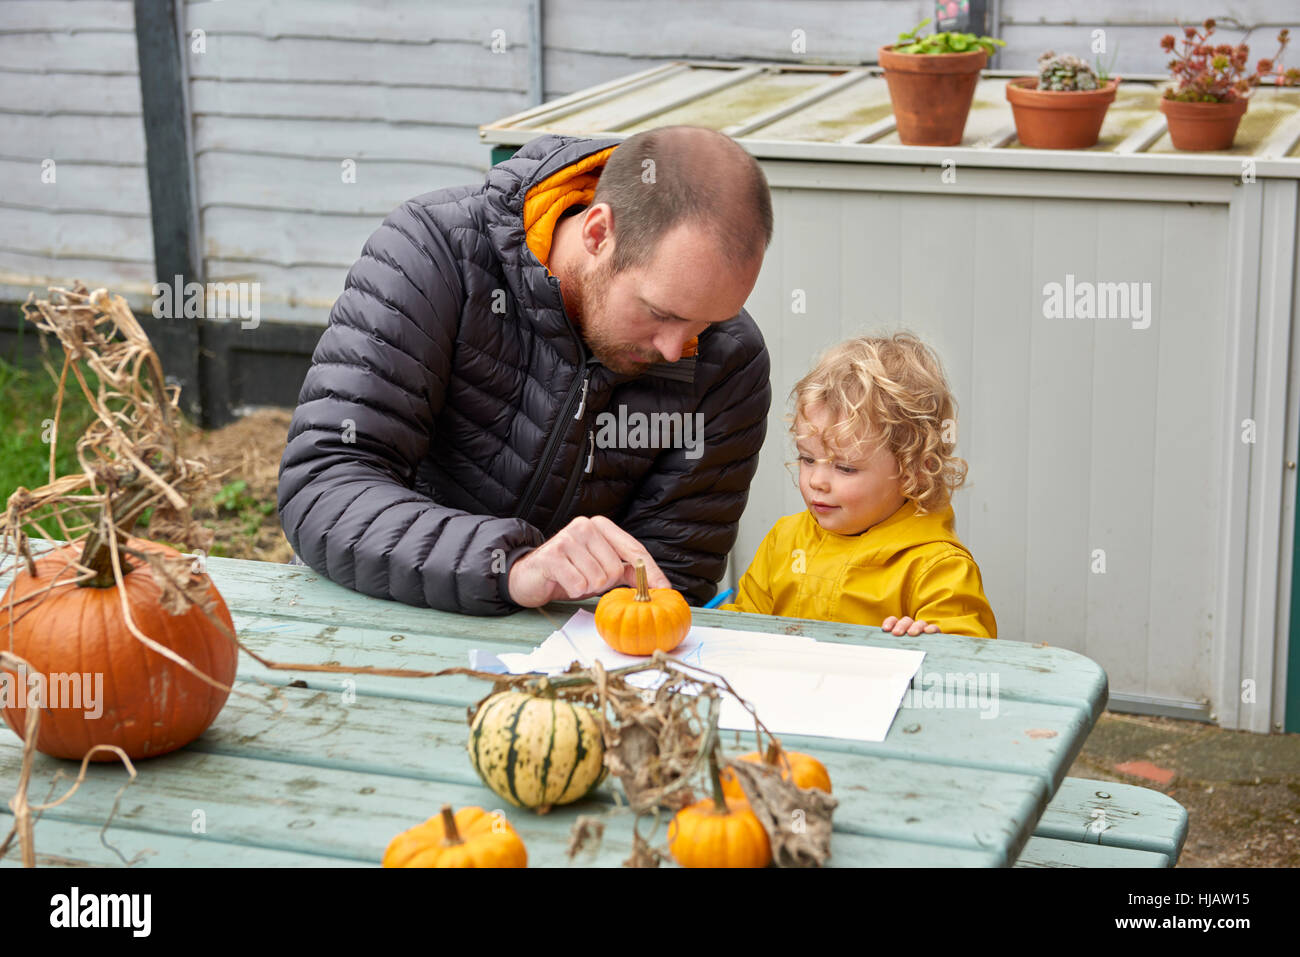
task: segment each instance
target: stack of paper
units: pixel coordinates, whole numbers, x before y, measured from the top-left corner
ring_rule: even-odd
[[[925,652],[816,641],[808,637],[694,626],[671,656],[722,675],[752,706],[766,727],[773,733],[883,741],[905,693],[922,662]],[[565,625],[529,654],[502,654],[497,656],[510,673],[561,673],[575,660],[586,668],[598,660],[608,670],[644,662],[644,658],[624,655],[609,647],[596,631],[592,613],[579,609]],[[728,729],[752,730],[754,724],[747,711],[731,696],[723,693],[718,726]]]

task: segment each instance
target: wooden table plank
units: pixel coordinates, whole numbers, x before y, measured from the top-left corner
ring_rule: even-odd
[[[233,612],[306,620],[321,628],[377,621],[409,642],[414,634],[464,640],[482,648],[487,638],[522,651],[541,643],[555,628],[534,609],[496,618],[477,618],[409,606],[356,593],[327,580],[306,567],[213,558],[208,560],[209,571]],[[1106,673],[1085,656],[1035,640],[1033,644],[936,635],[899,637],[859,626],[694,608],[692,619],[700,625],[782,634],[805,634],[820,640],[924,650],[943,663],[942,670],[927,662],[922,671],[1000,674],[999,694],[1004,698],[1085,707],[1094,721],[1105,706],[1107,695]],[[579,608],[595,609],[595,600],[577,603],[554,603],[545,609],[557,623],[565,621]],[[396,654],[421,646],[407,643]]]
[[[39,821],[35,830],[38,867],[125,867],[122,857],[133,867],[364,867],[369,865],[358,861],[212,841],[200,836],[184,837],[112,826],[105,837],[121,854],[121,858],[101,842],[101,825],[58,820],[46,816]],[[21,867],[21,854],[16,840],[0,862],[0,867]],[[12,824],[12,816],[0,812],[0,828],[6,832]]]
[[[1053,792],[1065,776],[1089,729],[1078,707],[1009,699],[998,693],[995,710],[979,711],[973,698],[964,702],[973,708],[908,706],[900,708],[884,743],[781,735],[789,746],[806,750],[832,750],[1042,776]],[[504,643],[478,638],[471,640],[340,625],[330,625],[272,617],[235,615],[236,626],[242,640],[257,653],[278,661],[327,662],[432,671],[467,664],[470,647],[496,652],[508,648]],[[341,696],[346,687],[361,695],[398,697],[464,708],[483,697],[491,689],[485,681],[458,676],[414,678],[270,670],[247,656],[240,656],[239,677],[281,685],[297,680],[316,690]],[[930,700],[923,691],[912,698],[918,706]]]
[[[108,833],[110,842],[119,843],[130,829],[145,835],[137,840],[145,843],[155,835],[190,839],[194,810],[205,811],[206,839],[190,846],[194,866],[213,866],[239,846],[329,857],[376,865],[392,836],[429,817],[443,803],[496,808],[500,802],[486,788],[210,754],[184,749],[140,764],[140,777],[128,788]],[[831,866],[998,866],[1003,857],[994,849],[922,845],[848,833],[833,835]],[[574,817],[607,809],[599,802],[583,801],[541,816],[508,807],[505,814],[528,846],[531,866],[570,866],[564,853]],[[38,851],[44,826],[55,820],[82,825],[96,832],[108,813],[125,774],[109,765],[95,765],[73,799],[45,813],[35,832]],[[621,814],[609,819],[599,850],[582,854],[571,866],[618,866],[631,852],[631,815]],[[33,793],[44,794],[54,769],[72,770],[76,765],[38,755],[33,771]],[[12,740],[0,742],[0,776],[16,775],[20,752]],[[661,843],[666,820],[657,836],[646,835],[655,843]]]
[[[534,609],[496,618],[480,618],[418,608],[353,592],[324,578],[308,567],[209,557],[208,568],[238,624],[256,617],[275,616],[282,619],[285,632],[294,630],[287,622],[296,619],[310,624],[298,634],[317,634],[332,626],[345,627],[380,621],[387,633],[405,636],[391,650],[402,667],[420,667],[411,661],[427,651],[429,643],[414,636],[469,642],[448,647],[503,647],[526,651],[550,635],[554,627]],[[1082,655],[1039,642],[1030,645],[1003,639],[992,641],[951,636],[897,637],[859,626],[692,608],[694,621],[702,625],[782,634],[799,633],[821,640],[923,650],[929,653],[923,672],[998,674],[1000,698],[1085,708],[1093,723],[1105,706],[1107,695],[1106,675],[1099,665]],[[558,623],[567,620],[577,608],[595,609],[595,600],[579,603],[554,603],[545,609]],[[10,573],[0,575],[0,587],[6,584]]]
[[[1038,837],[1031,837],[1015,867],[1079,868],[1166,868],[1170,866],[1168,856],[1156,852]]]
[[[999,700],[1034,702],[1084,710],[1093,723],[1107,700],[1105,674],[1095,663],[1074,653],[1004,640],[992,641],[935,635],[908,639],[865,631],[855,637],[829,622],[803,622],[802,632],[820,640],[914,649],[928,652],[920,674],[920,692],[933,675],[941,684],[945,676],[986,676],[986,685],[997,676]],[[494,653],[529,650],[551,633],[540,629],[528,632],[527,644],[499,637],[498,624],[528,617],[527,612],[482,623],[469,635],[438,633],[439,622],[427,622],[424,630],[393,630],[386,621],[384,628],[357,627],[354,623],[339,623],[277,616],[231,609],[241,639],[247,629],[252,649],[282,660],[302,660],[307,652],[329,650],[334,654],[315,654],[306,660],[425,670],[468,665],[468,650],[476,648]],[[781,634],[791,620],[747,615],[742,620],[747,629]],[[710,626],[738,627],[738,613],[694,610],[695,621]],[[382,621],[384,616],[374,613],[355,621]],[[347,641],[338,637],[347,628]],[[712,615],[730,616],[711,620]],[[998,645],[998,656],[990,650]]]
[[[190,748],[210,753],[295,763],[367,774],[391,774],[469,786],[481,785],[464,749],[468,732],[462,709],[387,698],[360,698],[345,706],[338,695],[301,689],[283,689],[290,710],[277,718],[246,698],[233,696],[211,729]],[[1028,837],[1046,799],[1046,789],[1036,778],[1023,774],[927,765],[912,761],[815,750],[831,773],[841,805],[836,812],[836,829],[848,833],[979,849],[1010,841],[1017,849]],[[611,781],[601,787],[599,801],[612,806],[617,785]]]

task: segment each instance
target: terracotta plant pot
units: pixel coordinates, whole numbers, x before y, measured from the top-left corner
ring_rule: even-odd
[[[1006,96],[1011,105],[1019,141],[1026,147],[1042,149],[1082,149],[1095,145],[1108,108],[1115,97],[1120,78],[1114,77],[1098,90],[1058,91],[1036,89],[1038,77],[1026,77],[1010,81],[1006,88]]]
[[[879,63],[884,70],[900,141],[906,145],[929,146],[947,146],[960,144],[976,86],[989,55],[981,48],[971,52],[947,54],[899,54],[889,45],[878,50]]]
[[[1223,150],[1231,148],[1240,122],[1248,107],[1249,100],[1240,98],[1232,102],[1182,102],[1161,97],[1158,108],[1166,115],[1169,134],[1175,148],[1190,151]]]

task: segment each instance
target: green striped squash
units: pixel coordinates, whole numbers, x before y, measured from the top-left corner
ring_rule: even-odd
[[[469,757],[477,773],[493,792],[516,806],[537,809],[541,814],[554,805],[572,803],[587,794],[603,777],[603,745],[596,712],[588,707],[517,691],[503,691],[488,697],[473,718],[468,744]]]

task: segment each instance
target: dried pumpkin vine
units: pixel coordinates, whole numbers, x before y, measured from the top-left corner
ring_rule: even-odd
[[[0,634],[4,634],[0,672],[10,679],[40,672],[14,650],[15,627],[26,616],[79,587],[117,590],[124,627],[136,641],[210,687],[284,709],[277,697],[270,702],[233,687],[233,665],[226,682],[204,671],[182,654],[147,633],[133,614],[124,577],[132,573],[149,574],[158,589],[157,606],[170,617],[198,611],[221,637],[269,669],[428,677],[431,672],[268,661],[240,642],[202,564],[214,534],[193,519],[190,505],[226,473],[211,474],[205,462],[183,456],[179,440],[179,386],[167,384],[156,352],[125,301],[101,288],[91,292],[79,285],[71,290],[51,286],[48,300],[30,296],[24,307],[25,318],[57,338],[64,353],[51,432],[48,484],[35,489],[18,488],[9,498],[0,525],[0,574],[13,572],[24,588],[11,587],[0,607]],[[14,828],[0,845],[2,855],[17,833],[25,866],[34,864],[31,813],[66,801],[85,777],[85,763],[94,755],[116,754],[134,779],[136,773],[127,753],[112,745],[97,744],[83,757],[82,771],[72,789],[56,803],[33,807],[26,796],[43,710],[55,703],[27,694],[22,770],[17,791],[9,803],[15,814]],[[70,378],[78,385],[95,418],[75,443],[80,473],[56,476],[55,453]],[[39,581],[38,563],[61,546],[68,555],[67,566]],[[155,540],[198,550],[197,556],[154,545]],[[147,513],[145,538],[135,530]],[[98,386],[93,389],[85,372],[93,372]]]
[[[173,415],[178,389],[167,390],[159,361],[123,299],[80,287],[70,291],[52,287],[49,299],[24,304],[25,317],[37,327],[56,336],[65,351],[50,440],[49,483],[35,490],[19,488],[10,496],[0,526],[0,552],[15,559],[0,567],[0,572],[14,571],[19,560],[29,580],[39,578],[31,536],[47,540],[37,553],[53,550],[58,537],[81,548],[66,570],[22,594],[11,587],[2,609],[6,640],[2,662],[10,679],[16,671],[20,681],[37,670],[13,651],[15,627],[22,618],[76,587],[118,587],[127,627],[140,642],[211,685],[216,681],[140,630],[132,619],[121,580],[126,554],[141,559],[161,588],[160,605],[171,615],[196,602],[207,605],[207,583],[190,579],[191,559],[142,551],[130,545],[132,529],[147,509],[153,509],[149,524],[152,535],[207,549],[213,534],[190,520],[187,500],[208,482],[204,465],[179,456]],[[0,849],[2,854],[17,833],[24,866],[35,866],[31,814],[67,800],[85,778],[86,763],[99,752],[111,752],[123,762],[133,781],[136,771],[123,748],[97,744],[84,755],[78,780],[60,801],[34,807],[26,799],[44,706],[39,684],[27,696],[22,764],[17,791],[9,803],[16,820]],[[55,475],[55,453],[70,373],[89,402],[95,418],[75,444],[81,474]],[[98,377],[98,390],[91,390],[82,363]]]

